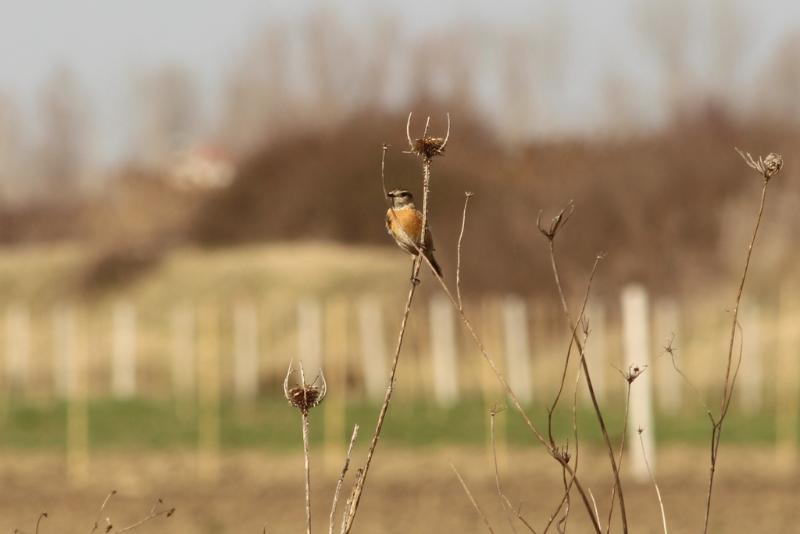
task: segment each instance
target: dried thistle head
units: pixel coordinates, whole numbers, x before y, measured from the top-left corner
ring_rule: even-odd
[[[421,157],[428,162],[435,156],[443,156],[449,138],[450,128],[450,118],[447,114],[448,122],[447,134],[445,138],[439,138],[429,137],[427,134],[430,117],[428,119],[422,138],[411,140],[410,127],[411,114],[409,114],[407,125],[407,137],[411,151],[410,152]]]
[[[442,138],[437,138],[427,137],[420,139],[415,139],[411,146],[411,152],[428,160],[436,156],[444,155],[445,147],[445,140]]]
[[[736,150],[749,166],[760,173],[765,180],[768,181],[782,169],[783,163],[782,156],[772,153],[770,153],[765,159],[760,157],[756,160],[748,153],[743,152],[737,148]]]
[[[299,369],[292,369],[291,362],[284,383],[284,391],[285,397],[291,405],[299,409],[303,414],[307,414],[310,409],[321,404],[325,397],[327,388],[325,379],[321,369],[319,374],[311,384],[306,384],[303,367],[301,361]],[[292,374],[299,371],[301,375],[301,384],[295,387],[289,388],[289,380]]]

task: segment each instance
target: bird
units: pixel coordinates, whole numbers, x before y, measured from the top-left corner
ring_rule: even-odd
[[[387,195],[392,207],[387,211],[386,220],[386,227],[389,234],[393,237],[400,248],[415,257],[415,262],[419,250],[427,258],[438,276],[443,277],[441,268],[433,256],[434,246],[430,229],[426,227],[424,241],[422,239],[422,215],[416,208],[412,194],[407,189],[400,188],[390,191]],[[412,282],[413,280],[413,263],[412,266]]]

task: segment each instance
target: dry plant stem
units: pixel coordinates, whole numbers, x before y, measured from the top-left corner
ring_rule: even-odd
[[[37,521],[35,534],[38,534],[39,532],[39,528],[42,518],[48,517],[48,515],[46,511],[41,514],[40,515]]]
[[[570,467],[557,449],[553,447],[540,431],[536,427],[527,414],[513,391],[510,387],[500,371],[480,340],[472,325],[442,278],[437,276],[438,281],[458,313],[461,320],[484,358],[508,395],[516,409],[523,418],[526,424],[540,442],[547,449],[549,454],[561,464],[574,479],[574,484],[580,495],[589,513],[596,534],[603,534],[600,525],[593,513],[591,503],[584,489]],[[428,259],[423,257],[424,261]]]
[[[476,502],[468,488],[463,479],[454,465],[451,460],[450,464],[461,484],[468,496],[471,502],[481,517],[490,533],[494,534],[492,527]]]
[[[573,390],[572,416],[573,428],[573,432],[575,443],[575,450],[572,456],[575,460],[573,470],[574,474],[571,478],[568,484],[565,484],[565,492],[555,512],[550,515],[543,533],[547,532],[555,518],[565,504],[567,504],[567,514],[569,509],[569,494],[574,483],[574,479],[578,469],[579,459],[579,444],[577,420],[577,393],[581,375],[581,369],[579,366],[575,381],[575,386]],[[584,347],[588,336],[588,324],[584,323]],[[588,491],[591,498],[594,509],[594,514],[597,518],[596,504],[590,490]],[[552,434],[550,437],[552,443]]]
[[[736,330],[738,326],[738,315],[740,303],[750,264],[753,249],[763,214],[767,189],[769,180],[765,178],[762,190],[760,203],[752,237],[750,241],[743,271],[736,298],[733,315],[730,340],[728,348],[728,359],[719,416],[715,422],[712,417],[711,460],[703,534],[708,533],[712,493],[722,427],[731,401],[733,389],[738,371],[738,365],[732,375],[733,361],[733,354]]]
[[[656,491],[660,507],[664,534],[668,534],[664,507],[661,495],[660,490],[650,467],[649,462],[647,458],[642,436],[644,429],[639,428],[639,434],[640,442],[647,469]]]
[[[346,502],[344,510],[342,523],[341,527],[340,534],[344,534],[348,524],[351,521],[350,516],[350,512],[352,508],[354,496],[354,491],[349,497]],[[355,475],[355,479],[354,490],[358,485],[361,478],[363,472],[363,468],[357,468]]]
[[[589,279],[578,319],[573,326],[561,379],[558,391],[551,407],[547,408],[548,414],[548,435],[552,444],[555,448],[555,445],[552,434],[552,417],[555,409],[559,401],[566,382],[566,377],[573,345],[577,340],[577,330],[579,326],[583,324],[584,316],[591,290],[592,283],[600,260],[602,256],[598,255],[595,260]],[[583,362],[585,341],[588,334],[588,324],[584,324],[584,344],[577,343],[580,353],[581,360]]]
[[[495,416],[504,409],[493,406],[490,412],[490,432],[494,470],[497,493],[502,507],[510,527],[515,534],[517,533],[507,507],[500,485],[499,473],[497,459],[495,440],[495,424],[494,426]]]
[[[466,214],[469,198],[475,193],[469,192],[465,192],[465,201],[459,238],[458,237],[457,256],[456,281],[456,288],[458,299],[458,306],[459,310],[463,311],[463,307],[460,289],[460,277],[461,255],[461,247],[465,228]]]
[[[305,410],[301,412],[302,418],[303,441],[304,447],[305,475],[306,512],[307,518],[307,534],[311,534],[311,506],[310,483],[309,441],[308,432],[308,414]]]
[[[623,531],[624,534],[628,533],[627,519],[622,489],[617,465],[615,460],[614,453],[600,407],[595,394],[587,364],[585,358],[581,358],[581,363],[595,413],[599,423],[609,457],[610,462],[615,481],[620,508]],[[576,334],[571,316],[560,279],[555,256],[554,241],[555,233],[549,237],[550,255],[551,265],[567,322],[573,333],[572,336],[581,354],[583,353],[583,348],[581,343]]]
[[[537,534],[531,525],[521,516],[521,512],[522,502],[520,502],[519,508],[515,512],[515,517],[521,521],[532,534]],[[506,497],[504,497],[506,504],[509,508],[513,510],[513,507]]]
[[[122,529],[115,531],[115,534],[120,534],[127,531],[131,530],[161,515],[165,515],[170,518],[175,511],[175,508],[167,510],[163,510],[159,512],[155,512],[155,506],[162,503],[160,499],[157,503],[153,508],[149,516],[136,523]]]
[[[358,435],[359,425],[356,424],[350,442],[344,466],[336,488],[333,500],[331,513],[330,515],[329,534],[333,534],[334,524],[339,495],[342,487],[345,476],[348,470],[352,455],[354,445]]]
[[[620,445],[618,461],[618,473],[621,472],[625,445],[625,438],[627,430],[630,403],[631,387],[631,382],[628,382],[627,386],[625,408],[623,423],[622,434]],[[616,484],[612,487],[612,491],[607,522],[606,533],[610,533],[610,529],[614,506],[614,501],[617,487]]]
[[[116,490],[112,490],[107,496],[103,502],[100,509],[96,520],[93,528],[90,534],[92,534],[96,531],[99,526],[101,519],[102,513],[110,498],[118,492]],[[38,528],[38,522],[37,524],[37,530]],[[40,518],[41,520],[41,515]]]
[[[356,481],[349,500],[349,508],[346,512],[343,534],[349,534],[355,517],[369,469],[385,418],[394,388],[395,376],[413,298],[416,288],[416,283],[423,259],[427,262],[434,274],[436,273],[429,261],[417,246],[418,254],[412,268],[412,281],[402,321],[395,353],[392,364],[386,395],[380,411],[376,428],[361,475]],[[422,222],[423,236],[427,225],[427,209],[429,192],[431,157],[423,157],[423,218]],[[383,147],[382,170],[382,181],[384,193],[386,193],[385,178],[385,153],[388,147],[384,143]],[[409,131],[411,115],[410,113],[407,125],[408,142],[412,145]],[[449,113],[448,115],[448,133],[441,150],[443,150],[449,138]],[[429,117],[422,139],[426,138],[429,121]],[[396,219],[396,215],[392,206],[392,214]]]
[[[310,465],[308,421],[308,412],[307,408],[301,409],[304,452],[305,486],[307,525],[307,534],[311,534],[311,506],[310,483]],[[306,407],[307,406],[307,391],[302,360],[299,363],[301,378],[301,385]]]

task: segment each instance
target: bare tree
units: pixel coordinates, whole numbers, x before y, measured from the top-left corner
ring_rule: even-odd
[[[280,132],[285,133],[291,126],[292,110],[296,102],[292,94],[292,75],[290,59],[290,37],[284,25],[269,25],[260,32],[247,47],[241,59],[237,62],[226,83],[224,109],[220,135],[235,149],[242,152],[247,152],[267,142]]]
[[[157,166],[165,165],[175,153],[187,149],[196,138],[200,125],[196,82],[188,69],[175,65],[162,67],[154,72],[142,75],[138,81],[139,108],[141,112],[139,147],[140,158],[146,165]]]
[[[672,116],[682,113],[691,105],[690,98],[693,93],[694,75],[691,65],[691,55],[694,42],[691,22],[690,3],[686,0],[675,0],[670,2],[651,2],[638,4],[635,13],[635,18],[645,42],[661,66],[665,79],[667,113]]]
[[[764,74],[769,75],[770,84],[758,84],[756,93],[757,99],[753,104],[754,111],[766,115],[772,121],[794,124],[800,123],[800,109],[797,104],[797,96],[800,92],[800,32],[794,32],[783,39],[778,47],[771,60],[767,61],[764,70]],[[759,81],[764,76],[758,76]]]
[[[18,110],[13,99],[8,95],[0,93],[0,195],[5,202],[18,202],[24,199],[26,192],[24,188],[25,183],[21,175],[23,170],[21,154],[23,149],[21,136]]]
[[[88,156],[88,99],[79,84],[77,78],[71,69],[60,65],[46,83],[43,94],[41,107],[43,115],[43,139],[37,160],[41,166],[40,170],[42,195],[62,201],[71,199],[78,195],[82,172],[86,172],[86,167]]]

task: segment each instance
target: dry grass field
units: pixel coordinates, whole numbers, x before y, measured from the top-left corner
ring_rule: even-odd
[[[178,510],[172,518],[159,517],[135,530],[141,533],[212,534],[261,532],[266,521],[266,532],[300,532],[305,528],[301,454],[272,455],[255,451],[228,455],[222,461],[220,481],[213,483],[198,479],[196,454],[189,452],[98,456],[92,460],[89,482],[82,489],[69,486],[63,457],[52,455],[3,455],[0,459],[0,532],[33,532],[40,512],[49,512],[40,529],[41,534],[90,531],[108,491],[119,490],[102,513],[118,529],[146,517],[157,497]],[[389,449],[378,450],[354,532],[387,533],[486,533],[486,529],[448,464],[453,460],[496,532],[511,532],[499,506],[489,459],[484,449],[439,449],[416,451]],[[767,532],[796,533],[800,515],[796,500],[800,485],[796,470],[776,461],[772,449],[725,449],[721,455],[710,530],[714,533]],[[701,528],[707,480],[707,455],[705,449],[675,447],[661,451],[658,478],[666,509],[668,527],[671,534],[698,532]],[[539,533],[559,499],[560,476],[557,465],[538,448],[510,450],[500,467],[503,492],[515,503],[522,501],[522,514]],[[631,532],[647,534],[663,532],[654,487],[627,481],[625,487]],[[313,531],[326,531],[337,467],[323,465],[320,454],[312,455],[312,481]],[[610,498],[609,473],[602,451],[585,450],[580,460],[583,483],[591,489],[602,511]],[[573,502],[568,531],[587,532],[586,514],[580,503]],[[356,450],[354,463],[363,461],[364,450]],[[527,531],[521,523],[515,524],[518,532]]]

